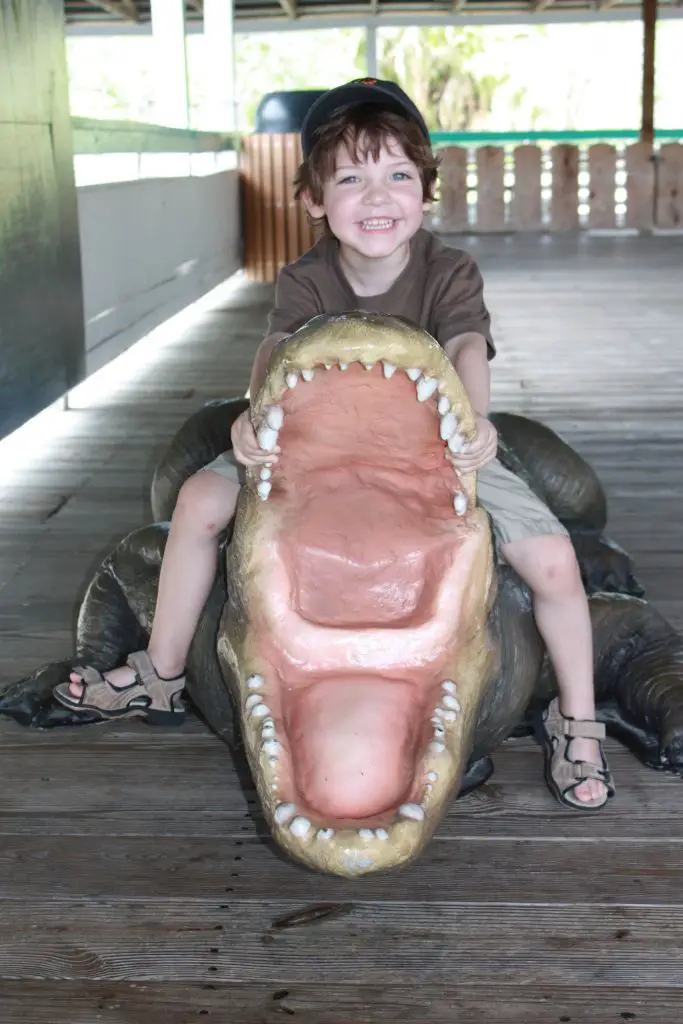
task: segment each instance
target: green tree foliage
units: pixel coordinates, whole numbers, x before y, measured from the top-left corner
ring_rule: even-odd
[[[449,26],[445,27],[414,27],[384,30],[378,36],[378,73],[380,77],[398,81],[413,98],[424,114],[429,128],[434,131],[461,131],[474,129],[480,126],[490,111],[496,90],[508,80],[508,74],[481,73],[475,66],[476,59],[484,53],[485,45],[483,30]]]

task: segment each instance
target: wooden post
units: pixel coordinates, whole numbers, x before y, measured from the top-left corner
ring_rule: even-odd
[[[640,141],[652,144],[654,140],[654,100],[655,78],[655,47],[658,6],[658,0],[642,0],[643,32],[643,62],[642,85],[642,112]]]

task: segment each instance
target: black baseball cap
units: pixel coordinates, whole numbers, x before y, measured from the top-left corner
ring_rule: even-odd
[[[301,130],[301,139],[304,158],[309,156],[314,144],[314,137],[317,130],[345,109],[365,104],[374,104],[386,111],[396,113],[417,124],[425,138],[429,143],[429,131],[422,115],[416,105],[398,85],[391,81],[368,78],[354,80],[326,92],[313,103],[305,117]]]

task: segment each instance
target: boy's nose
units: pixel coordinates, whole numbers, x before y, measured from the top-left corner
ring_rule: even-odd
[[[384,186],[376,185],[369,188],[366,195],[366,201],[374,205],[379,205],[387,199],[388,194],[387,190]]]

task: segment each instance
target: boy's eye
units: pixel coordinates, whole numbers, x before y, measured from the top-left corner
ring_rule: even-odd
[[[338,184],[354,183],[358,181],[357,175],[346,175],[338,180]]]
[[[402,171],[395,171],[392,176],[394,180],[411,180],[411,175],[406,172]]]

